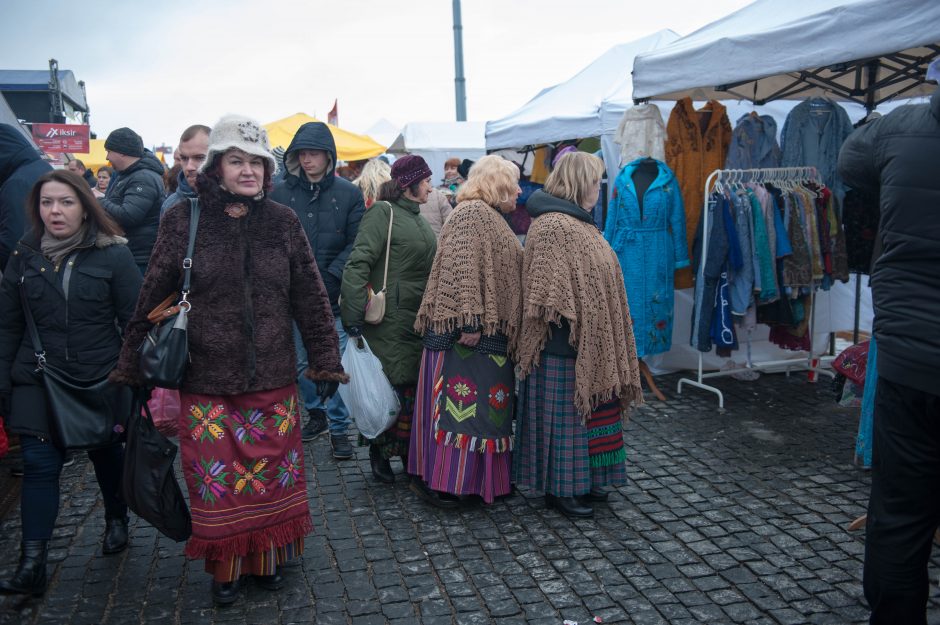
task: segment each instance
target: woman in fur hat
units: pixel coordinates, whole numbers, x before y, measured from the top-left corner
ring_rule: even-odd
[[[421,156],[407,155],[396,160],[391,169],[391,180],[381,186],[378,200],[363,216],[357,236],[344,271],[341,290],[341,317],[350,339],[362,336],[381,363],[386,376],[399,395],[401,411],[394,427],[372,440],[361,439],[360,443],[369,445],[372,472],[376,480],[391,484],[395,479],[388,459],[399,456],[406,468],[411,425],[422,345],[420,336],[413,328],[436,251],[436,237],[428,224],[420,214],[419,205],[426,201],[431,189],[431,170]],[[369,289],[378,293],[384,286],[386,290],[385,314],[376,325],[364,322]],[[386,264],[386,248],[390,251]]]
[[[340,363],[339,344],[328,297],[304,232],[294,211],[266,198],[275,166],[265,130],[254,120],[234,115],[222,118],[210,132],[208,154],[197,178],[199,215],[192,270],[188,337],[190,360],[181,388],[181,459],[191,504],[193,533],[186,546],[187,557],[205,559],[205,570],[212,575],[212,598],[217,605],[236,601],[241,579],[246,576],[263,589],[276,590],[282,585],[279,565],[303,553],[304,537],[312,530],[304,474],[304,457],[299,425],[292,324],[296,322],[311,362],[305,376],[316,382],[321,397],[330,397],[347,377]],[[150,326],[146,316],[180,285],[189,233],[191,203],[180,203],[165,212],[134,316],[129,325],[115,379],[140,387],[137,349]]]
[[[573,152],[561,156],[543,189],[530,196],[526,207],[533,220],[526,240],[523,269],[523,317],[518,349],[519,367],[525,379],[519,408],[514,473],[516,484],[545,493],[546,505],[576,518],[593,516],[592,503],[608,499],[605,487],[625,482],[625,457],[622,422],[631,403],[642,401],[635,344],[622,274],[615,254],[594,224],[590,213],[597,201],[604,168],[601,160],[587,153]]]
[[[458,193],[459,203],[442,229],[438,249],[415,327],[423,336],[424,351],[422,357],[415,414],[410,443],[409,472],[414,475],[413,485],[427,502],[443,507],[455,503],[456,496],[478,495],[487,503],[510,492],[511,436],[514,399],[514,348],[521,321],[523,248],[502,215],[515,209],[519,189],[519,168],[501,156],[491,155],[481,158],[470,171],[469,177]]]
[[[26,207],[31,227],[13,251],[0,285],[0,414],[6,418],[6,429],[20,435],[24,468],[21,503],[22,525],[22,550],[18,567],[11,578],[0,582],[0,592],[39,595],[45,593],[47,553],[59,507],[59,479],[66,452],[53,441],[53,426],[22,306],[30,309],[48,364],[78,379],[97,379],[109,373],[121,347],[121,330],[133,311],[142,279],[119,227],[93,197],[85,179],[72,172],[57,169],[40,176],[33,188]],[[107,555],[123,551],[128,544],[127,507],[117,496],[123,468],[123,446],[117,444],[88,452],[102,493],[106,521],[102,552]]]

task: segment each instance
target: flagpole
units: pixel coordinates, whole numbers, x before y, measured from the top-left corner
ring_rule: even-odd
[[[466,111],[466,97],[463,61],[462,31],[461,12],[461,5],[460,0],[453,0],[454,46],[455,50],[454,54],[455,58],[455,83],[456,121],[466,121],[467,116]]]

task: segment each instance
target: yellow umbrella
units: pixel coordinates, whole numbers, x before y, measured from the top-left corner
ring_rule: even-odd
[[[351,161],[367,159],[377,156],[385,152],[386,148],[365,135],[359,135],[331,125],[327,124],[336,144],[337,150],[337,159],[345,161]],[[303,113],[298,113],[286,118],[269,123],[264,126],[267,131],[272,149],[276,147],[287,148],[299,128],[305,123],[319,121],[314,118]]]
[[[89,152],[84,154],[78,153],[72,153],[74,158],[82,161],[86,168],[91,169],[95,174],[100,167],[110,164],[106,157],[106,151],[104,146],[105,140],[91,139],[89,142]]]

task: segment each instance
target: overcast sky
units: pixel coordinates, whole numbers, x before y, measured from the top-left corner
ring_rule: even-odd
[[[339,103],[340,126],[361,133],[382,117],[399,126],[412,121],[446,121],[455,119],[452,2],[448,0],[205,0],[146,2],[31,0],[1,0],[0,5],[0,69],[47,69],[51,57],[86,83],[93,132],[103,138],[115,127],[128,126],[139,132],[147,145],[175,145],[182,130],[192,123],[212,124],[225,113],[243,113],[266,123],[301,111],[324,119],[335,98]],[[486,121],[507,115],[547,87],[568,79],[609,48],[668,28],[683,36],[749,3],[745,0],[463,0],[462,9],[468,120]]]

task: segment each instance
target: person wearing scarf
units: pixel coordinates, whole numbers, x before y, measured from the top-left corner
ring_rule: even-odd
[[[211,596],[216,605],[237,601],[241,577],[252,576],[255,585],[273,592],[283,584],[278,567],[303,553],[304,537],[313,530],[306,488],[297,395],[293,325],[296,321],[311,364],[305,373],[325,399],[334,394],[339,383],[348,381],[340,362],[339,343],[328,296],[305,234],[294,211],[265,197],[276,167],[265,130],[253,119],[231,115],[222,118],[210,132],[208,154],[197,178],[199,217],[192,267],[188,339],[190,359],[180,390],[182,413],[179,421],[182,470],[190,497],[193,531],[184,551],[189,558],[205,560],[205,570],[212,575]],[[183,201],[165,211],[141,293],[113,379],[140,387],[138,347],[151,326],[146,316],[180,285],[189,233],[191,204]]]
[[[48,550],[59,509],[59,479],[67,452],[58,445],[44,384],[30,341],[24,306],[30,309],[48,366],[79,380],[98,380],[112,371],[121,347],[121,331],[133,313],[142,278],[120,228],[97,202],[84,178],[65,169],[42,174],[33,187],[25,209],[31,226],[12,252],[0,285],[0,411],[8,431],[20,435],[24,471],[21,497],[22,539],[19,564],[11,577],[0,582],[0,593],[41,595],[46,591]],[[86,452],[93,464],[104,504],[105,528],[101,551],[106,555],[119,553],[128,546],[128,509],[118,496],[123,469],[123,445],[115,444]]]
[[[501,214],[513,211],[519,193],[519,167],[499,156],[491,155],[478,160],[458,194],[459,202],[443,229],[414,330],[423,335],[424,347],[419,374],[415,413],[411,431],[408,472],[413,475],[412,488],[427,501],[442,508],[454,505],[457,496],[478,495],[487,503],[510,492],[514,374],[514,350],[520,324],[522,296],[521,279],[523,253],[521,245]]]
[[[544,188],[530,196],[526,206],[533,220],[526,241],[523,268],[523,320],[517,348],[518,366],[524,380],[521,391],[513,472],[516,484],[545,493],[546,505],[573,517],[592,517],[592,502],[607,501],[607,486],[623,484],[626,472],[622,424],[630,405],[642,403],[638,361],[622,273],[615,254],[594,224],[590,212],[596,203],[604,169],[601,160],[587,153],[571,152],[560,157]]]

